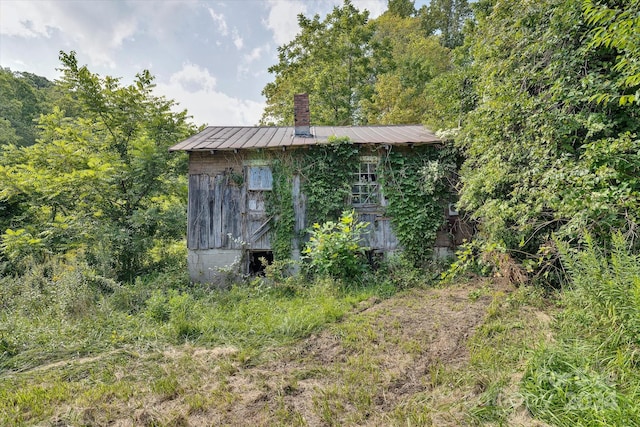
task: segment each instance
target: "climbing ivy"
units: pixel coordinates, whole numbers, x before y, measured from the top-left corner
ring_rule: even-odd
[[[266,195],[267,214],[273,217],[272,224],[271,244],[276,261],[291,257],[292,241],[295,236],[295,216],[292,191],[292,176],[300,173],[302,180],[302,192],[306,198],[306,221],[308,225],[338,220],[343,212],[352,208],[349,203],[354,176],[360,161],[360,150],[347,138],[333,138],[329,143],[311,148],[302,156],[277,153],[271,160],[273,183],[272,191]],[[385,214],[390,217],[395,234],[408,257],[417,265],[421,264],[435,239],[437,230],[443,224],[443,209],[452,197],[451,187],[446,181],[455,169],[455,156],[452,150],[440,147],[426,146],[413,148],[409,152],[391,149],[380,159],[379,176],[387,203]]]
[[[303,163],[301,170],[304,178],[302,190],[306,197],[307,224],[322,223],[340,218],[342,212],[350,208],[349,200],[354,171],[357,171],[359,160],[359,149],[347,138],[330,138],[328,144],[315,146],[308,151],[302,159]]]
[[[271,226],[271,246],[275,260],[283,260],[291,258],[292,248],[292,238],[294,237],[295,225],[295,214],[293,202],[292,181],[294,170],[291,157],[286,158],[282,157],[274,157],[271,161],[272,179],[272,191],[266,192],[265,207],[267,215],[273,218]]]
[[[452,197],[452,190],[446,179],[455,171],[455,156],[452,150],[439,147],[426,146],[412,148],[410,153],[395,150],[391,150],[381,159],[380,178],[384,195],[387,201],[386,213],[390,218],[394,232],[403,248],[404,253],[414,264],[419,265],[423,263],[435,240],[437,231],[442,226],[444,219],[443,210]]]

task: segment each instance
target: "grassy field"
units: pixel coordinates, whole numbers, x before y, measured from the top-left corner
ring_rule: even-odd
[[[611,261],[598,254],[573,259],[574,287],[558,293],[543,293],[539,287],[527,286],[516,287],[499,278],[464,280],[454,284],[437,284],[432,275],[410,270],[374,276],[365,285],[349,286],[329,280],[288,279],[277,282],[259,279],[223,291],[191,286],[178,274],[159,275],[125,286],[95,277],[82,265],[61,262],[35,267],[21,278],[1,278],[0,311],[0,425],[144,425],[148,426],[211,425],[522,425],[637,425],[640,379],[638,374],[637,311],[634,301],[607,317],[621,302],[614,299],[597,309],[606,296],[639,291],[637,258],[619,255]],[[588,277],[598,273],[606,287],[599,291]]]

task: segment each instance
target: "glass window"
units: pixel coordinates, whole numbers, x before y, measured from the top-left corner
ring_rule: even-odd
[[[364,205],[379,204],[379,184],[377,178],[377,162],[369,161],[361,161],[359,165],[359,169],[355,175],[354,183],[352,189],[352,203],[355,205]]]

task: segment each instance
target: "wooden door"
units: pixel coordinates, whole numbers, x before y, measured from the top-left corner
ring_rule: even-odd
[[[253,191],[249,190],[247,193],[247,224],[246,228],[247,232],[247,241],[250,250],[271,250],[270,241],[270,222],[271,218],[267,216],[265,208],[265,191]]]

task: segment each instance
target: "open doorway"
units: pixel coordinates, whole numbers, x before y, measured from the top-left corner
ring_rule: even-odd
[[[265,266],[270,264],[274,261],[273,252],[271,251],[249,251],[248,262],[249,260],[249,266],[248,271],[250,275],[264,275]],[[266,263],[262,261],[265,259]]]

